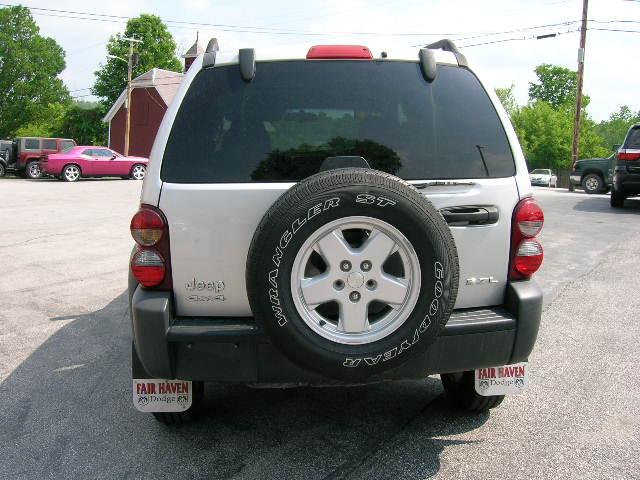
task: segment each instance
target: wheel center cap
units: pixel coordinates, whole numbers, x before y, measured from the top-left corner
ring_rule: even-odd
[[[354,288],[356,289],[361,287],[364,283],[364,277],[362,273],[358,272],[353,272],[348,275],[347,279],[347,283],[349,287]]]

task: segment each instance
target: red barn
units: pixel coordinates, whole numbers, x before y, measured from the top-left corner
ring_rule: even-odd
[[[183,76],[181,73],[155,68],[132,80],[130,132],[129,155],[149,157],[156,135],[165,112],[173,99],[177,91]],[[126,106],[127,91],[125,89],[102,120],[109,123],[109,147],[120,153],[124,153],[124,145],[126,118],[127,111]]]

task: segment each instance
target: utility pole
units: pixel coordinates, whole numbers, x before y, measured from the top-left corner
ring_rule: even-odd
[[[128,68],[126,114],[125,136],[124,149],[124,155],[129,156],[130,131],[131,103],[131,94],[132,70],[133,66],[132,62],[133,56],[133,43],[142,43],[142,41],[129,37],[122,37],[122,39],[129,42]]]
[[[572,150],[572,168],[574,167],[578,159],[581,116],[584,67],[588,10],[588,0],[583,0],[583,5],[581,29],[580,42],[578,53],[578,66],[577,81],[576,104]],[[571,191],[572,183],[569,183]]]

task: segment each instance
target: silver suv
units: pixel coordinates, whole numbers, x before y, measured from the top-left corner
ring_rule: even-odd
[[[536,238],[543,224],[543,213],[533,199],[527,168],[514,131],[494,92],[483,84],[451,41],[444,40],[420,49],[394,52],[349,45],[324,45],[287,50],[245,49],[224,54],[212,39],[205,52],[192,64],[163,120],[154,145],[138,211],[130,225],[136,245],[131,257],[129,288],[133,341],[133,397],[136,407],[167,423],[177,423],[192,414],[203,395],[203,382],[275,386],[349,384],[440,375],[451,404],[468,411],[484,411],[499,404],[505,394],[520,393],[527,382],[527,360],[537,337],[543,294],[531,277],[542,263],[543,251]]]

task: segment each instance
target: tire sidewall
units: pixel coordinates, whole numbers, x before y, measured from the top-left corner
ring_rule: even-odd
[[[390,189],[371,185],[349,185],[330,191],[313,194],[293,208],[272,218],[270,224],[259,237],[262,262],[251,262],[248,273],[250,298],[254,314],[277,346],[295,362],[335,378],[347,379],[364,378],[396,366],[421,352],[434,341],[449,315],[457,292],[457,258],[450,233],[446,224],[433,207],[426,209],[427,200],[417,194],[421,204]],[[421,281],[419,298],[412,312],[400,327],[381,340],[364,345],[346,345],[333,342],[315,333],[300,316],[293,301],[291,278],[293,263],[303,243],[322,226],[334,220],[351,216],[372,217],[383,221],[399,230],[413,246],[419,260]]]
[[[37,175],[32,175],[31,170],[31,168],[33,164],[37,164],[37,161],[32,160],[27,162],[25,170],[26,172],[26,176],[31,179],[37,179],[41,177],[42,176],[42,172],[41,172],[38,167],[39,174]]]

